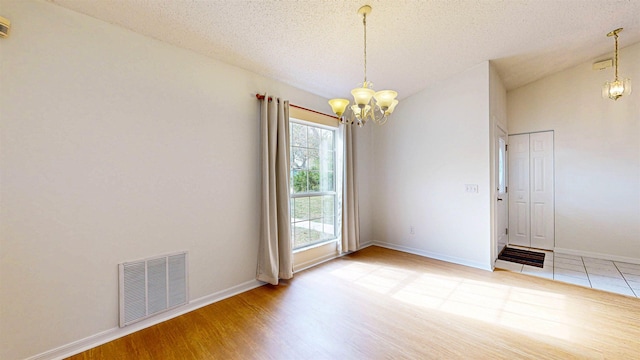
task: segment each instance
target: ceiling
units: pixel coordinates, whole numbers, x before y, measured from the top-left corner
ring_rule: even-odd
[[[613,51],[614,41],[605,34],[618,27],[626,28],[620,35],[620,48],[640,42],[640,0],[357,0],[298,0],[219,0],[197,1],[174,0],[48,0],[63,7],[118,25],[136,32],[237,66],[328,98],[349,96],[349,91],[363,80],[363,29],[361,19],[356,12],[361,5],[369,4],[374,9],[367,19],[367,74],[377,90],[396,89],[401,99],[432,86],[485,60],[492,60],[508,90],[514,89],[551,74],[584,62],[610,58]]]

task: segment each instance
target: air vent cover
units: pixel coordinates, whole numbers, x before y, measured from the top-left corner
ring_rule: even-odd
[[[120,328],[173,308],[186,304],[188,299],[187,284],[187,252],[182,252],[169,255],[150,258],[138,261],[119,264],[120,292],[119,298],[120,310]]]

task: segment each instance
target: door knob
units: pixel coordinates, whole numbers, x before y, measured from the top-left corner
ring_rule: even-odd
[[[501,198],[497,198],[498,201],[503,201],[503,199]]]

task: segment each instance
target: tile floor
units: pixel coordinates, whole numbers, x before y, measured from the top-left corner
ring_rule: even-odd
[[[587,257],[556,253],[546,251],[543,269],[536,267],[498,260],[494,263],[496,268],[537,276],[583,286],[635,297],[640,297],[640,264],[633,264]]]

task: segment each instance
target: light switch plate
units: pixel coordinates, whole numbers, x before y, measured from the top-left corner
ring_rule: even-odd
[[[478,193],[478,185],[476,184],[465,184],[465,191],[468,193]]]

